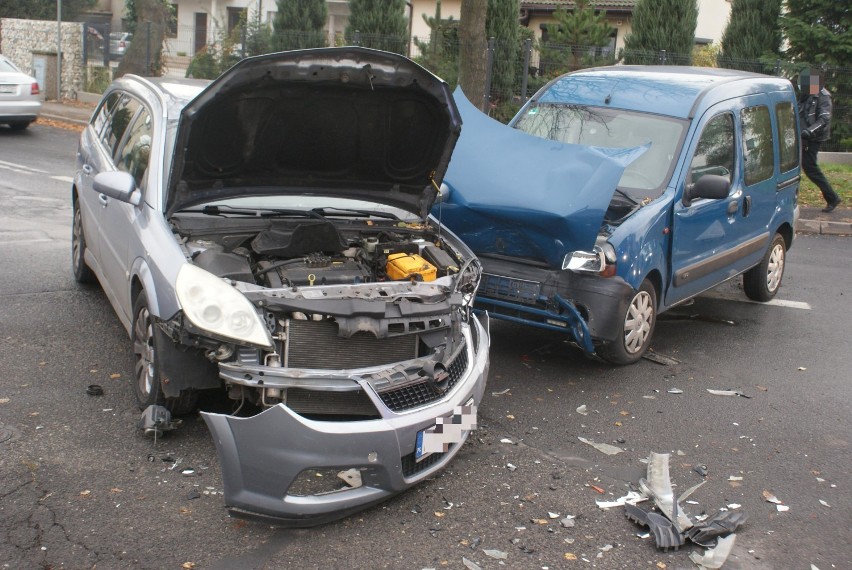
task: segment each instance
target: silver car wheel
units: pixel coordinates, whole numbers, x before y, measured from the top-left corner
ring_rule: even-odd
[[[770,293],[774,293],[780,285],[783,274],[785,261],[785,252],[784,247],[781,243],[776,243],[771,251],[767,268],[767,289]]]
[[[629,307],[625,318],[624,329],[624,343],[626,351],[631,354],[635,354],[643,348],[649,335],[650,335],[654,313],[653,301],[648,292],[640,290],[634,297]]]
[[[153,344],[153,325],[148,308],[143,306],[139,311],[136,317],[134,327],[134,353],[136,358],[135,371],[139,395],[148,397],[152,392],[156,376],[155,363],[155,352]]]

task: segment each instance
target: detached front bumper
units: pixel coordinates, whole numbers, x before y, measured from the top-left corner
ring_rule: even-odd
[[[460,407],[472,402],[478,406],[483,394],[488,374],[488,331],[473,317],[470,325],[477,328],[477,335],[465,331],[468,368],[442,400],[406,412],[396,413],[387,408],[368,382],[362,380],[363,389],[381,412],[381,418],[361,421],[318,421],[305,418],[281,403],[253,417],[243,418],[220,414],[201,413],[214,437],[222,470],[225,504],[233,516],[256,519],[285,526],[312,526],[336,520],[382,501],[408,488],[444,467],[459,451],[469,433],[463,432],[461,441],[451,444],[445,452],[429,455],[418,461],[414,460],[418,432],[435,425],[436,419],[451,416]],[[353,470],[360,472],[361,485],[336,491],[309,495],[291,493],[291,487],[304,471]]]

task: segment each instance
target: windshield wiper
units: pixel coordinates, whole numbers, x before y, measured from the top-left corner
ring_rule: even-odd
[[[311,211],[323,216],[344,215],[354,215],[366,217],[373,217],[393,220],[397,221],[401,219],[397,215],[392,213],[373,210],[366,210],[346,208],[328,207],[319,207],[311,210]]]
[[[262,218],[283,216],[304,217],[313,218],[322,220],[326,220],[320,213],[313,210],[298,210],[271,208],[235,208],[228,206],[207,205],[200,209],[188,208],[182,211],[199,212],[208,215],[217,216],[230,215],[260,217]]]
[[[638,205],[641,203],[635,199],[629,195],[629,194],[622,190],[618,188],[616,188],[615,192],[621,195],[621,196],[625,198],[633,205]]]

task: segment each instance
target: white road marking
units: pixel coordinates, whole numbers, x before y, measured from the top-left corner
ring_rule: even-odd
[[[14,170],[27,171],[32,173],[36,173],[47,174],[48,172],[43,170],[32,168],[25,165],[18,164],[0,160],[0,167],[5,167],[8,169]]]
[[[774,299],[764,303],[753,301],[751,301],[758,304],[779,306],[783,307],[799,309],[808,310],[812,308],[809,303],[805,302],[792,301],[780,299]]]
[[[49,178],[62,182],[70,183],[74,181],[75,180],[71,177],[67,176],[52,176]]]
[[[707,298],[720,299],[737,302],[742,302],[760,305],[766,305],[805,310],[812,310],[810,303],[788,300],[776,299],[766,302],[755,301],[745,298],[745,294],[740,291],[736,292],[723,290],[712,290],[701,294],[701,297]]]

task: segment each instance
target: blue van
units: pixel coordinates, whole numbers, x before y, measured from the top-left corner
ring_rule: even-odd
[[[797,106],[792,84],[784,79],[730,70],[682,67],[613,66],[570,73],[548,83],[517,114],[507,127],[484,116],[457,92],[456,100],[465,123],[445,179],[444,199],[434,213],[475,251],[482,263],[483,275],[474,306],[498,318],[568,333],[582,349],[617,365],[638,361],[648,349],[658,314],[740,274],[747,297],[766,302],[776,295],[783,276],[786,252],[794,241],[800,175]]]

